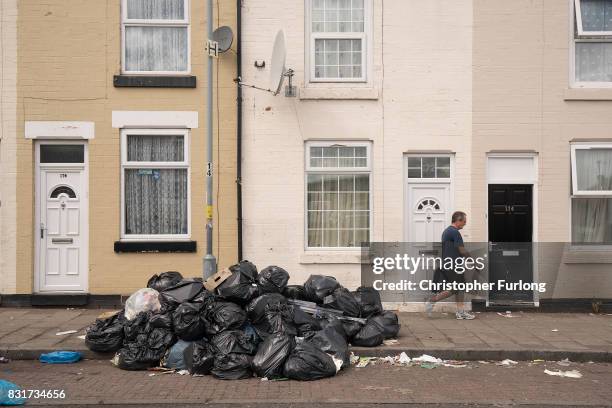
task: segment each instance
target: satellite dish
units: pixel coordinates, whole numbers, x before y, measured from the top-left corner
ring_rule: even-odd
[[[275,38],[271,60],[270,85],[270,89],[274,95],[278,95],[280,92],[287,72],[285,67],[286,53],[285,37],[283,30],[279,30]]]
[[[233,33],[230,27],[226,26],[221,26],[214,31],[212,35],[212,40],[218,43],[218,52],[225,52],[230,49],[233,41]]]

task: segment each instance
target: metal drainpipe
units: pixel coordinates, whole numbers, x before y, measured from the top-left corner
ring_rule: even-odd
[[[243,256],[243,227],[242,210],[243,206],[242,191],[242,133],[243,129],[242,112],[243,105],[242,92],[242,87],[237,83],[237,151],[236,160],[237,172],[236,176],[237,206],[237,249],[238,261],[242,260]],[[241,11],[242,0],[236,0],[236,38],[237,44],[236,48],[237,58],[237,78],[241,78],[242,74],[241,34],[242,28],[242,9]]]
[[[205,280],[217,272],[216,258],[213,254],[213,57],[208,52],[207,67],[207,81],[206,120],[207,124],[206,147],[206,158],[207,162],[206,173],[206,199],[207,203],[206,208],[206,254],[203,260],[203,276]],[[207,0],[207,12],[206,16],[207,22],[207,39],[211,39],[213,32],[213,0]]]

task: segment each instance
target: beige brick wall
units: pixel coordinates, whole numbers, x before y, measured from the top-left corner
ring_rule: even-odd
[[[129,293],[145,285],[151,274],[166,270],[177,270],[188,276],[200,276],[205,248],[205,119],[206,60],[204,52],[206,19],[204,2],[191,0],[191,50],[192,74],[197,76],[197,89],[113,88],[113,74],[120,74],[120,0],[105,1],[53,0],[44,2],[21,0],[19,13],[18,152],[18,190],[17,293],[30,293],[33,287],[33,263],[34,175],[33,142],[24,138],[24,122],[40,120],[77,120],[95,122],[95,138],[89,142],[90,161],[89,166],[89,288],[90,293],[103,294]],[[112,110],[141,110],[198,111],[199,127],[191,132],[191,221],[192,239],[197,241],[198,252],[191,254],[115,254],[112,247],[120,233],[120,159],[119,130],[111,127]],[[214,247],[220,266],[236,262],[235,123],[235,53],[228,52],[219,58],[215,83],[219,115],[214,122],[215,197],[216,201]],[[235,3],[220,1],[215,7],[215,25],[235,25]]]
[[[474,0],[473,140],[472,145],[472,209],[475,214],[484,214],[486,199],[486,152],[495,149],[530,149],[539,153],[539,170],[538,239],[543,242],[565,242],[569,241],[570,215],[570,140],[577,138],[612,138],[612,97],[605,100],[568,100],[564,98],[569,85],[570,49],[570,2],[565,0]],[[566,264],[561,258],[541,259],[542,265],[540,276],[554,278],[554,286],[544,297],[610,298],[612,294],[612,264],[595,262],[600,256],[594,255],[589,264]],[[477,223],[473,237],[480,241],[486,238],[486,223]]]
[[[404,197],[403,160],[405,151],[451,149],[457,154],[458,172],[465,173],[470,166],[472,9],[470,1],[433,0],[424,2],[415,0],[375,0],[373,13],[372,62],[371,80],[366,87],[379,97],[374,100],[325,100],[293,99],[245,89],[245,150],[244,157],[245,257],[262,267],[273,263],[288,269],[294,283],[302,283],[311,274],[333,274],[348,288],[360,285],[360,269],[355,252],[305,251],[304,224],[304,142],[311,139],[349,140],[363,139],[372,141],[372,191],[373,203],[372,236],[374,241],[403,241]],[[267,87],[269,74],[269,59],[275,32],[284,28],[288,51],[286,66],[296,70],[295,80],[299,88],[305,85],[304,2],[282,2],[246,1],[244,8],[244,76],[246,82]],[[470,211],[470,183],[468,178],[456,178],[454,207]],[[328,97],[342,92],[356,96],[343,85],[318,86]],[[254,60],[267,62],[266,69],[259,70],[253,67]]]
[[[0,59],[0,293],[14,293],[16,289],[16,238],[17,230],[16,207],[16,145],[17,73],[17,0],[3,0],[0,9],[0,40],[2,44]]]

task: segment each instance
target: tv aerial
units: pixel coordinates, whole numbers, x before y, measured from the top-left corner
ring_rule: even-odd
[[[270,73],[269,88],[265,88],[253,85],[243,83],[240,77],[236,79],[239,85],[272,93],[275,96],[281,92],[285,79],[288,78],[288,84],[285,88],[285,97],[296,97],[296,88],[292,82],[295,70],[286,68],[286,47],[285,38],[283,30],[279,30],[276,35],[273,47],[270,68]]]

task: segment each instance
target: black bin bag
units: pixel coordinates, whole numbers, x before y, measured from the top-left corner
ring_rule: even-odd
[[[234,303],[221,301],[216,301],[218,302],[211,303],[206,309],[204,313],[206,324],[206,333],[211,336],[226,330],[238,329],[243,326],[247,318],[245,311],[238,305]]]
[[[269,266],[260,271],[258,278],[258,283],[263,293],[282,293],[286,287],[289,279],[289,275],[287,271],[280,267],[276,266]]]
[[[175,335],[168,329],[154,327],[148,323],[151,313],[147,312],[141,312],[132,320],[127,322],[124,328],[124,345],[118,352],[118,367],[125,370],[143,370],[158,365],[160,361],[167,351],[176,341]]]
[[[306,381],[320,379],[334,376],[336,373],[336,366],[331,356],[318,349],[313,345],[305,341],[298,343],[285,362],[284,367],[284,375],[290,379]]]
[[[252,356],[240,353],[231,353],[229,354],[216,354],[212,371],[211,372],[214,377],[224,380],[235,380],[244,379],[252,377],[253,373],[251,368]]]
[[[347,340],[351,339],[360,331],[363,326],[364,325],[356,321],[350,320],[343,320],[342,323],[346,336]]]
[[[229,268],[232,273],[228,278],[217,287],[216,293],[224,299],[241,305],[245,305],[260,294],[260,289],[257,283],[257,269],[254,264],[248,261],[241,261],[241,262]]]
[[[308,342],[312,344],[317,348],[329,354],[342,361],[342,368],[350,367],[350,358],[349,347],[345,337],[340,334],[332,327],[326,327],[326,328],[317,332],[312,336],[308,338]]]
[[[268,293],[260,296],[251,301],[245,308],[247,315],[249,319],[254,325],[259,323],[265,320],[266,315],[265,315],[267,307],[270,305],[274,305],[287,304],[287,300],[283,295],[276,293]]]
[[[192,301],[193,300],[204,291],[202,280],[199,278],[193,278],[189,279],[184,279],[175,285],[159,293],[159,299],[163,309],[168,310],[174,310],[179,304]]]
[[[257,350],[257,343],[253,341],[252,337],[248,335],[242,330],[227,330],[213,336],[210,341],[213,346],[216,353],[226,354],[233,353],[255,354]]]
[[[124,335],[124,324],[126,320],[124,316],[124,311],[122,310],[114,315],[105,319],[98,319],[90,326],[86,329],[85,344],[90,350],[98,352],[114,352],[120,349],[123,343]]]
[[[205,334],[205,323],[200,316],[202,307],[202,303],[190,303],[186,302],[179,305],[173,312],[173,324],[175,333],[181,340],[188,341],[200,340]]]
[[[294,340],[293,336],[282,334],[274,334],[267,337],[260,346],[252,361],[253,370],[257,376],[270,378],[282,376],[284,363],[294,347]]]
[[[289,285],[284,288],[282,293],[285,297],[289,299],[302,300],[307,300],[306,294],[303,285]]]
[[[293,322],[294,319],[293,314],[294,310],[292,306],[287,304],[271,304],[266,307],[265,318],[265,323],[261,323],[255,326],[257,333],[263,338],[267,337],[266,334],[276,334],[278,333],[296,336],[297,334],[297,330]]]
[[[147,287],[157,290],[159,292],[163,291],[177,284],[183,280],[183,276],[179,272],[173,271],[167,271],[169,272],[164,272],[159,275],[156,274],[151,277],[147,283]]]
[[[210,342],[206,339],[202,339],[191,343],[183,352],[184,360],[186,367],[190,374],[194,374],[205,375],[210,374],[214,364],[214,360],[215,356],[214,352],[214,348]]]
[[[373,317],[368,319],[365,325],[353,336],[351,340],[351,344],[355,346],[372,347],[378,346],[383,343],[384,339],[384,328],[377,322],[373,320]]]
[[[400,328],[399,320],[397,314],[391,311],[386,311],[379,315],[369,318],[373,323],[378,325],[381,329],[384,337],[386,339],[394,338],[398,335]]]
[[[297,335],[301,337],[308,337],[321,329],[320,321],[316,319],[311,315],[296,307],[294,307],[293,314],[293,322],[296,327],[297,331]]]
[[[326,296],[328,296],[341,286],[334,277],[321,275],[311,275],[304,284],[305,293],[308,300],[321,304]]]
[[[378,291],[371,287],[366,287],[362,286],[357,289],[353,294],[356,300],[360,304],[361,312],[361,317],[366,318],[375,315],[381,314],[383,311],[383,307],[381,301],[380,295]]]
[[[360,305],[353,294],[348,290],[341,287],[336,289],[333,293],[325,297],[323,301],[323,306],[328,307],[334,309],[341,310],[346,316],[355,317],[359,317],[361,313],[361,309]]]

